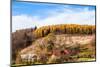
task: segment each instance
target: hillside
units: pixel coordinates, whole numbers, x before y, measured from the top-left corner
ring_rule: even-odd
[[[56,63],[71,62],[88,61],[95,60],[95,44],[96,46],[95,34],[96,30],[94,25],[84,25],[68,24],[62,24],[58,25],[44,26],[39,28],[35,27],[33,30],[32,28],[28,29],[19,30],[15,32],[12,33],[12,64],[27,64],[25,65],[34,64],[43,64]]]
[[[26,58],[27,59],[28,59],[29,62],[30,60],[29,64],[31,63],[36,64],[55,63],[71,62],[78,62],[80,61],[78,60],[83,61],[85,60],[80,60],[83,56],[83,58],[87,58],[88,59],[84,61],[89,61],[95,59],[95,36],[94,34],[90,35],[75,35],[63,34],[57,35],[53,34],[49,34],[48,36],[38,39],[34,42],[28,47],[22,50],[21,50],[19,54],[22,61],[20,61],[22,63],[24,63]],[[19,55],[17,58],[19,59]],[[17,62],[19,63],[19,62],[18,60]],[[37,57],[37,62],[36,60]],[[91,60],[88,60],[89,59]]]

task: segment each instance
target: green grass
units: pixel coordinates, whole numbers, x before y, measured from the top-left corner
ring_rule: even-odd
[[[95,58],[79,58],[78,61],[95,61]]]
[[[18,67],[28,65],[26,64],[15,64],[11,65],[11,67]]]

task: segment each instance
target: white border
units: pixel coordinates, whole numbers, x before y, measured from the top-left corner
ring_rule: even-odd
[[[9,67],[10,61],[10,0],[0,0],[0,67]]]
[[[17,0],[20,1],[31,1],[44,2],[50,2],[59,3],[63,3],[76,4],[83,4],[92,5],[96,5],[96,1],[94,0]]]

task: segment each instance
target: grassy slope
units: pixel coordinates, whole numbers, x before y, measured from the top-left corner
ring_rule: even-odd
[[[95,58],[87,57],[91,55],[95,56],[95,46],[92,45],[95,40],[95,35],[94,34],[92,35],[75,35],[67,34],[57,35],[51,34],[45,37],[41,37],[43,38],[38,39],[34,42],[33,43],[32,45],[26,48],[21,51],[21,54],[29,54],[27,53],[35,54],[33,53],[37,54],[37,56],[41,55],[40,56],[43,54],[47,56],[48,53],[52,52],[52,51],[54,48],[54,51],[56,47],[58,50],[58,52],[64,49],[65,50],[67,48],[72,48],[70,49],[74,48],[77,48],[79,45],[80,42],[80,48],[81,52],[77,54],[71,56],[69,57],[75,58],[78,60],[73,59],[75,60],[69,61],[67,62],[72,62],[87,61],[94,61],[92,60],[96,58],[94,57]],[[48,49],[49,49],[48,46],[50,47],[50,45],[51,45],[54,44],[53,48],[53,49],[51,49],[49,52]],[[51,55],[52,57],[52,53],[50,56],[48,56],[49,59]],[[53,44],[50,44],[51,42]],[[51,63],[51,62],[52,61],[48,62]],[[38,62],[34,63],[37,64],[37,63]],[[85,44],[83,43],[86,42]],[[62,57],[61,55],[60,57]],[[56,63],[55,61],[54,63]],[[85,49],[86,48],[88,49]]]

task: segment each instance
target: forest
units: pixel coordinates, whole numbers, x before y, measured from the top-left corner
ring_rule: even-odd
[[[37,37],[43,37],[49,34],[49,33],[53,33],[58,34],[56,33],[61,34],[92,34],[96,32],[95,30],[95,26],[93,25],[84,25],[70,24],[61,24],[57,25],[45,26],[44,26],[37,29],[33,32],[33,35]]]

